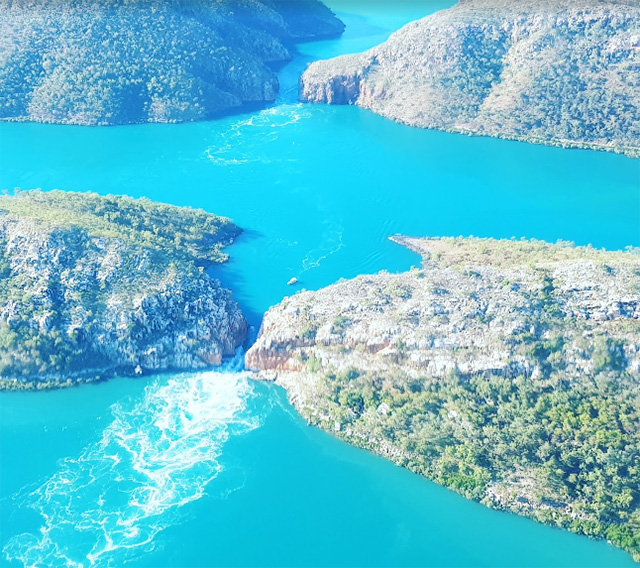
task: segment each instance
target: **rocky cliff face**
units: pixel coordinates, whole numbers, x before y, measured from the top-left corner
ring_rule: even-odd
[[[279,87],[277,77],[270,66],[290,60],[289,50],[293,42],[337,35],[343,31],[344,25],[318,0],[251,0],[239,2],[228,0],[165,0],[122,2],[114,0],[0,0],[0,119],[95,125],[143,122],[173,122],[206,119],[247,104],[262,104],[275,100]]]
[[[112,220],[97,229],[78,212],[77,221],[48,221],[41,218],[40,211],[5,211],[0,217],[0,299],[0,388],[43,388],[108,377],[114,374],[133,375],[166,370],[194,370],[220,364],[224,356],[231,356],[246,337],[247,323],[231,292],[196,267],[190,257],[181,256],[167,246],[161,251],[122,233],[116,215],[138,204],[133,200],[121,202],[93,196],[93,202],[108,203]],[[200,236],[210,249],[209,260],[217,262],[218,246],[229,243],[239,230],[227,221],[210,216],[224,227],[217,238],[211,233]],[[179,235],[181,230],[172,224],[172,217],[180,219],[180,208],[172,208],[156,218],[154,222],[163,223]],[[16,199],[31,208],[39,207],[28,194],[15,198],[3,198],[0,207],[14,208]],[[204,224],[196,225],[194,231],[203,230]],[[65,195],[60,192],[55,198],[65,200]],[[83,199],[81,194],[74,194],[77,201]],[[155,206],[146,202],[153,212]]]
[[[640,151],[640,9],[636,2],[612,0],[577,0],[572,2],[517,0],[462,0],[454,7],[407,25],[381,45],[361,54],[344,56],[311,64],[300,80],[300,96],[303,101],[334,104],[357,104],[389,118],[414,126],[526,140],[532,142],[613,150],[637,156]]]
[[[625,342],[625,366],[640,374],[640,337],[627,333],[627,322],[640,322],[639,278],[640,256],[600,252],[586,249],[502,242],[400,239],[429,257],[424,270],[401,274],[383,274],[359,277],[315,292],[305,292],[286,299],[266,314],[259,338],[246,355],[247,367],[263,370],[298,370],[307,368],[305,362],[311,354],[340,372],[353,367],[379,372],[395,371],[399,366],[411,376],[431,375],[444,376],[449,373],[540,376],[542,362],[528,351],[519,349],[518,336],[542,336],[551,324],[557,325],[564,335],[564,364],[576,375],[587,373],[592,366],[591,352],[582,345],[584,336],[602,330]],[[433,260],[439,253],[445,260]],[[533,256],[527,259],[528,246]]]
[[[284,385],[297,409],[309,421],[357,445],[365,447],[486,505],[511,511],[586,534],[603,537],[640,556],[640,535],[637,530],[640,508],[634,497],[640,489],[637,461],[640,439],[640,257],[637,252],[608,252],[562,244],[474,239],[395,239],[424,256],[424,266],[407,273],[361,276],[312,293],[302,291],[267,312],[257,341],[246,354],[246,365],[260,377]],[[616,469],[608,469],[606,456],[616,460]]]

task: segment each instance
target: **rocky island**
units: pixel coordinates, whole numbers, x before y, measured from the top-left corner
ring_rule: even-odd
[[[317,292],[300,292],[267,312],[257,341],[246,354],[247,367],[285,387],[296,408],[310,422],[347,441],[370,450],[483,504],[609,541],[640,558],[640,256],[639,251],[609,252],[563,243],[453,238],[422,239],[398,237],[396,241],[423,255],[423,266],[402,274],[379,273],[339,282]]]
[[[583,0],[568,2],[549,0],[460,0],[456,6],[409,24],[394,34],[384,43],[366,52],[312,63],[300,79],[300,96],[302,101],[336,104],[355,104],[397,121],[413,126],[500,137],[568,147],[586,147],[619,152],[634,156],[640,155],[640,7],[637,2],[628,0]]]
[[[245,0],[241,3],[222,0],[136,0],[125,2],[114,0],[0,0],[0,119],[91,125],[105,125],[146,122],[174,122],[206,119],[250,105],[261,105],[275,100],[279,86],[273,67],[289,61],[294,42],[340,35],[345,27],[319,0]]]
[[[48,388],[101,379],[115,374],[134,375],[158,371],[200,369],[220,364],[223,357],[232,355],[245,339],[248,324],[231,293],[206,274],[205,267],[227,260],[222,248],[233,241],[241,230],[226,219],[198,210],[155,203],[146,199],[111,196],[104,197],[91,193],[22,191],[0,197],[0,389]]]

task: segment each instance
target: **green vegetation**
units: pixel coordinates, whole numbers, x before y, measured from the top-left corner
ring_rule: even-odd
[[[0,210],[24,218],[34,219],[48,226],[73,227],[86,231],[87,236],[120,240],[128,246],[139,247],[158,254],[163,259],[194,261],[202,265],[225,261],[228,257],[220,250],[238,235],[240,230],[227,219],[210,214],[202,210],[153,202],[147,198],[135,199],[125,196],[101,196],[93,192],[79,193],[56,190],[48,192],[16,190],[14,194],[0,196]]]
[[[640,395],[635,382],[604,369],[578,384],[570,383],[558,367],[553,367],[545,378],[535,381],[522,377],[478,376],[464,377],[454,373],[444,378],[413,379],[397,373],[351,375],[349,379],[333,375],[325,376],[317,388],[329,396],[315,398],[316,413],[309,419],[319,422],[318,416],[329,415],[342,421],[341,435],[351,442],[376,450],[388,443],[400,452],[393,455],[396,462],[468,497],[499,508],[518,509],[541,521],[558,525],[580,533],[604,538],[640,558]],[[390,409],[385,415],[377,411],[384,402]]]
[[[561,2],[550,0],[464,0],[452,7],[411,23],[395,33],[384,43],[360,54],[350,54],[312,63],[301,77],[301,99],[311,102],[337,104],[357,104],[389,118],[412,126],[525,140],[529,142],[617,151],[637,157],[640,153],[640,107],[638,93],[640,74],[637,60],[640,11],[637,2],[607,0],[583,2]]]
[[[246,355],[248,368],[278,370],[276,379],[292,393],[292,400],[309,421],[354,444],[368,448],[473,500],[590,536],[606,539],[640,558],[640,264],[638,250],[609,252],[562,243],[484,239],[393,237],[424,257],[423,269],[405,273],[362,276],[313,292],[303,292],[286,299],[286,309],[275,306],[265,316],[260,337]],[[287,355],[308,361],[301,379],[286,362]],[[304,329],[315,328],[314,338],[304,336]]]
[[[289,46],[292,42],[341,33],[345,26],[322,4],[314,0],[297,1],[295,9],[285,0],[246,0],[234,3],[202,0],[155,0],[151,2],[136,0],[0,0],[0,118],[81,124],[118,124],[136,122],[168,122],[206,119],[248,104],[263,104],[275,100],[279,87],[277,77],[271,66],[290,60]]]
[[[0,196],[0,377],[10,379],[62,378],[93,369],[99,370],[119,364],[137,366],[137,346],[160,334],[149,321],[153,314],[139,310],[144,299],[188,281],[201,283],[203,297],[208,293],[208,278],[201,275],[205,266],[227,260],[222,250],[241,231],[228,220],[197,210],[156,203],[149,200],[84,193],[17,191],[14,196]],[[123,350],[118,363],[114,362],[114,351]]]

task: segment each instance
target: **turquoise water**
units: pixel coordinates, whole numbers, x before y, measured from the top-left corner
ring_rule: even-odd
[[[485,509],[370,454],[345,445],[308,426],[293,412],[280,388],[250,382],[234,362],[222,372],[125,379],[65,391],[3,394],[0,401],[0,533],[4,564],[54,566],[313,566],[413,566],[631,566],[630,557],[607,545]],[[121,193],[201,208],[232,217],[246,232],[229,250],[232,260],[215,274],[233,289],[255,327],[265,310],[293,291],[285,283],[294,275],[305,288],[316,288],[362,272],[406,270],[419,258],[386,240],[392,234],[559,238],[610,249],[640,244],[640,162],[610,154],[552,148],[406,128],[357,108],[300,105],[295,101],[297,75],[311,59],[365,49],[379,42],[404,23],[450,3],[335,2],[349,28],[342,39],[301,45],[300,56],[280,73],[284,92],[274,107],[209,123],[90,128],[29,124],[0,124],[0,188],[34,187]]]

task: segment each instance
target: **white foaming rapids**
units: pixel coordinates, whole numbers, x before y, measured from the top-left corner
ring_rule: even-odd
[[[18,561],[29,567],[66,566],[78,568],[122,565],[124,552],[128,558],[133,551],[148,552],[154,548],[154,538],[159,531],[180,521],[186,515],[181,506],[203,497],[207,486],[222,470],[219,460],[223,445],[230,436],[245,433],[260,426],[261,417],[245,411],[252,389],[245,373],[233,371],[242,365],[242,353],[222,371],[159,377],[145,389],[142,400],[121,402],[112,407],[114,419],[105,429],[100,440],[86,447],[79,457],[61,461],[57,472],[34,491],[20,493],[20,502],[40,513],[45,518],[38,534],[20,534],[10,540],[4,550],[6,558]]]
[[[291,161],[287,156],[280,155],[276,158],[262,151],[267,140],[275,140],[280,134],[281,129],[311,116],[310,111],[299,103],[291,105],[281,105],[265,109],[245,119],[232,123],[227,130],[219,132],[219,139],[218,143],[211,145],[205,152],[206,157],[216,165],[225,166],[234,166],[257,162],[264,164],[274,162]]]

